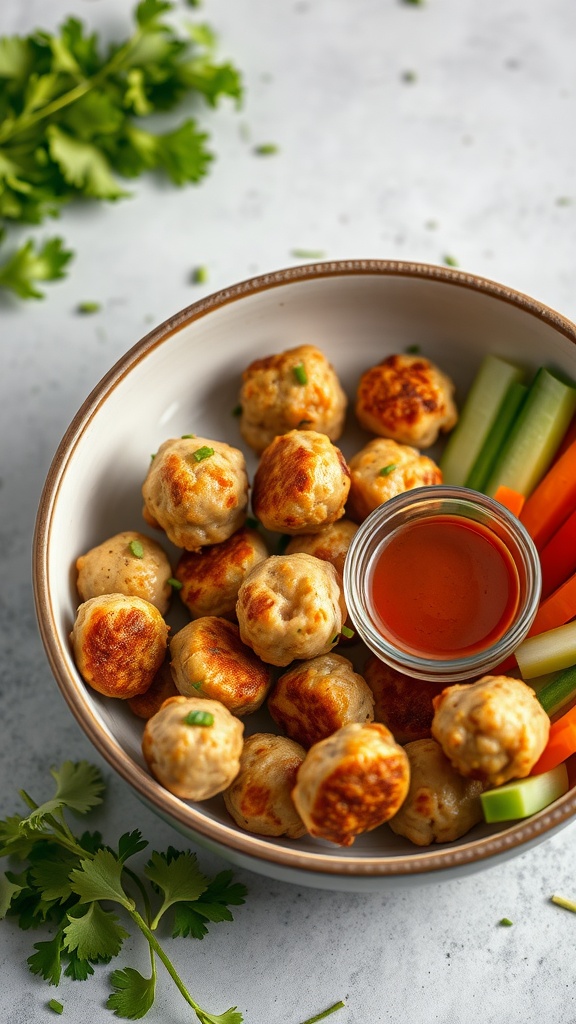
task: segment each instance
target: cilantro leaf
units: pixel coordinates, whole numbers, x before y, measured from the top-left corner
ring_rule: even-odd
[[[90,902],[103,899],[118,902],[129,910],[133,909],[133,902],[124,891],[121,880],[122,864],[109,849],[99,849],[91,860],[85,859],[81,861],[79,867],[71,872],[70,877],[71,888],[80,898],[81,903]]]
[[[51,773],[57,785],[56,791],[53,798],[38,806],[32,801],[33,810],[23,824],[33,828],[40,828],[44,819],[65,807],[79,814],[87,813],[91,808],[101,803],[104,784],[98,769],[84,761],[75,763],[68,761],[63,763],[59,769],[51,769]],[[25,792],[21,790],[21,795],[25,801],[30,802]]]
[[[64,975],[74,980],[78,980],[82,981],[86,980],[89,976],[94,974],[94,969],[89,961],[80,959],[75,950],[64,950],[64,955],[68,957],[68,963],[64,971]]]
[[[54,280],[64,277],[63,269],[72,257],[72,253],[64,249],[62,239],[56,237],[48,240],[36,251],[32,240],[28,241],[13,254],[0,268],[0,287],[9,288],[22,298],[42,298],[44,294],[35,287],[35,282]]]
[[[212,880],[205,890],[194,903],[184,902],[177,904],[174,909],[173,937],[191,937],[201,939],[208,933],[207,921],[214,923],[225,921],[232,921],[233,917],[227,906],[243,904],[247,889],[241,884],[237,883],[231,884],[232,871],[223,871]]]
[[[242,1024],[243,1020],[242,1014],[237,1011],[235,1007],[231,1007],[222,1014],[214,1015],[201,1010],[196,1011],[201,1024]]]
[[[155,977],[145,978],[135,969],[127,967],[122,970],[116,970],[112,973],[110,981],[116,991],[109,996],[106,1006],[114,1011],[115,1015],[131,1020],[139,1019],[145,1015],[151,1007],[154,1001],[155,991]]]
[[[160,854],[154,851],[150,860],[143,871],[157,889],[161,890],[163,894],[163,901],[154,923],[154,928],[164,912],[175,903],[186,901],[195,901],[206,889],[208,885],[208,879],[200,872],[195,855],[189,852],[177,852],[170,849],[167,854]]]
[[[58,985],[61,975],[61,936],[59,932],[54,938],[48,941],[39,942],[34,944],[34,948],[37,953],[31,955],[27,960],[30,971],[34,974],[40,975],[43,979],[54,985]]]
[[[142,838],[142,833],[138,830],[134,830],[130,833],[126,833],[121,836],[118,843],[118,859],[124,863],[127,859],[148,846],[148,842]]]
[[[5,917],[10,907],[15,896],[22,891],[23,887],[19,884],[10,880],[6,873],[0,876],[0,920]]]
[[[67,183],[80,193],[90,197],[101,199],[114,200],[129,194],[122,189],[114,177],[109,163],[103,151],[95,145],[77,138],[55,125],[50,125],[47,129],[48,144],[51,157],[59,167]]]
[[[121,949],[124,939],[129,937],[129,933],[118,923],[118,917],[111,911],[104,911],[98,902],[91,902],[83,915],[68,914],[69,923],[64,930],[64,944],[67,950],[75,951],[79,959],[92,961],[107,960],[117,955]]]

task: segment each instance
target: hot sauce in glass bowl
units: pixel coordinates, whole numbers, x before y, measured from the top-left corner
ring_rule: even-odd
[[[385,502],[362,523],[351,544],[344,567],[344,590],[350,616],[364,642],[378,657],[399,670],[420,678],[449,682],[481,675],[505,659],[525,637],[537,610],[541,589],[541,575],[537,551],[523,526],[504,506],[480,493],[464,488],[439,485],[412,489]]]

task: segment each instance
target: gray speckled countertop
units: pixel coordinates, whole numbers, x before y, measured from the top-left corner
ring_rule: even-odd
[[[450,255],[466,270],[510,284],[576,320],[576,7],[573,0],[501,0],[497,5],[466,0],[429,0],[422,4],[370,0],[206,0],[200,14],[218,30],[221,51],[245,70],[246,100],[240,115],[224,105],[209,121],[218,160],[200,188],[174,189],[143,178],[133,184],[133,197],[117,204],[68,208],[56,228],[78,252],[68,279],[48,287],[44,302],[0,301],[2,364],[0,495],[1,567],[0,815],[17,810],[16,788],[45,793],[49,766],[71,757],[101,764],[108,782],[108,801],[90,820],[111,841],[128,828],[139,828],[160,849],[182,840],[139,803],[127,786],[102,763],[61,699],[38,637],[30,580],[31,542],[37,503],[53,453],[72,415],[105,371],[151,327],[200,296],[251,275],[298,263],[295,249],[321,249],[328,259],[389,258],[439,263]],[[575,824],[527,854],[469,877],[366,896],[315,891],[236,871],[250,892],[234,923],[215,925],[204,943],[165,940],[200,1004],[219,1012],[236,1003],[249,1024],[296,1024],[341,998],[347,1006],[331,1019],[340,1024],[403,1022],[410,1024],[524,1024],[544,1019],[550,1024],[576,1022],[576,917],[549,903],[553,891],[576,897]],[[105,1008],[107,968],[83,985],[66,981],[55,991],[28,972],[25,961],[38,937],[4,921],[0,926],[0,1022],[38,1024],[53,1019],[46,1002],[55,996],[65,1005],[62,1020],[73,1024],[114,1019]],[[5,0],[0,9],[1,35],[53,27],[71,12],[112,36],[126,29],[131,3],[125,0]],[[150,1023],[177,1024],[192,1019],[171,984],[162,977]],[[74,309],[84,299],[102,303],[99,314],[81,318]],[[133,965],[145,969],[144,947],[136,940],[127,943]],[[193,285],[189,274],[199,263],[208,267],[208,282]],[[279,147],[275,156],[257,157],[253,147],[270,141]],[[192,15],[182,2],[179,17]]]

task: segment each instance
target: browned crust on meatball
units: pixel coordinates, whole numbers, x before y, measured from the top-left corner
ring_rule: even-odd
[[[418,679],[401,673],[384,663],[374,655],[370,655],[365,663],[363,672],[364,677],[374,696],[375,702],[374,712],[375,720],[386,725],[400,744],[430,737],[434,710],[433,699],[444,689],[444,684]]]
[[[79,617],[83,618],[81,629],[75,627],[72,635],[77,665],[84,679],[92,688],[107,696],[125,699],[146,691],[164,660],[168,634],[168,627],[155,607],[144,600],[113,594],[91,599],[80,606]],[[80,615],[84,609],[86,616]]]
[[[267,556],[266,544],[258,531],[247,527],[243,527],[222,543],[203,548],[200,552],[183,552],[175,569],[175,578],[183,585],[178,595],[193,617],[215,615],[235,619],[235,610],[239,587],[252,567]]]
[[[167,699],[179,694],[173,679],[168,657],[167,657],[154,677],[150,686],[144,693],[128,698],[127,702],[132,712],[139,718],[148,719],[156,713]]]
[[[291,792],[296,782],[297,773],[305,757],[305,749],[289,738],[267,733],[256,733],[245,740],[240,762],[240,771],[224,794],[224,799],[227,809],[238,825],[256,834],[277,836],[286,835],[290,838],[297,838],[305,834],[306,828],[300,818],[291,798]]]
[[[357,391],[356,412],[361,425],[373,432],[425,447],[435,442],[439,431],[447,431],[456,424],[457,412],[452,399],[453,383],[427,359],[422,357],[394,354],[368,370],[361,377]],[[414,431],[423,432],[419,438]]]

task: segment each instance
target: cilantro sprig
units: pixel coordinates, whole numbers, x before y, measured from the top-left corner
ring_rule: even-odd
[[[240,103],[243,89],[239,71],[230,63],[215,60],[216,37],[208,25],[189,25],[187,35],[180,34],[165,17],[175,6],[167,0],[141,0],[135,8],[133,33],[127,39],[104,48],[96,33],[89,33],[81,21],[70,16],[56,33],[38,30],[29,36],[0,37],[0,225],[40,224],[49,216],[57,216],[65,204],[76,198],[116,201],[130,194],[120,179],[135,178],[147,171],[161,171],[177,186],[201,181],[214,157],[208,146],[209,136],[191,116],[166,132],[151,129],[147,117],[174,110],[188,96],[214,108],[224,96]],[[38,283],[61,278],[72,255],[58,238],[49,238],[39,246],[29,240],[0,265],[0,288],[10,289],[22,298],[42,298]]]
[[[137,829],[121,836],[115,848],[105,845],[99,832],[84,832],[79,838],[71,832],[65,813],[85,814],[103,801],[104,783],[99,770],[87,762],[67,762],[51,772],[57,786],[53,797],[39,805],[23,790],[19,792],[30,813],[0,820],[0,857],[11,857],[20,862],[20,870],[9,870],[0,876],[0,917],[15,917],[23,929],[47,926],[52,932],[51,938],[34,943],[34,952],[28,959],[29,969],[53,985],[58,985],[63,974],[75,980],[84,980],[94,973],[94,967],[118,956],[129,933],[122,921],[131,921],[147,940],[150,953],[150,977],[129,966],[114,970],[111,976],[112,991],[106,1005],[116,1016],[131,1020],[142,1018],[154,1003],[158,961],[160,961],[201,1024],[241,1024],[243,1018],[234,1006],[218,1016],[203,1010],[193,998],[155,934],[162,919],[172,916],[172,937],[204,938],[210,923],[233,920],[229,907],[244,903],[245,887],[232,881],[232,873],[224,870],[210,880],[200,871],[195,854],[170,847],[166,853],[153,852],[139,876],[126,862],[149,845]]]

